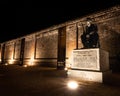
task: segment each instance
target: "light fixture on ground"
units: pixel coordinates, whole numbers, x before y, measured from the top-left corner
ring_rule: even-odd
[[[23,64],[23,67],[27,67],[29,66],[25,64],[24,66]]]
[[[6,67],[8,64],[9,63],[5,63]]]
[[[69,69],[66,67],[63,69],[66,71]]]
[[[67,86],[71,89],[77,89],[78,87],[78,83],[75,81],[69,81],[67,84]]]

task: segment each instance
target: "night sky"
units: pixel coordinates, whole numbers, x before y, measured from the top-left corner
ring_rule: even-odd
[[[54,25],[63,23],[67,21],[72,20],[79,17],[84,16],[88,14],[94,13],[94,12],[103,10],[113,6],[118,5],[120,4],[120,0],[75,0],[53,0],[55,1],[49,0],[27,0],[21,1],[23,0],[18,1],[18,0],[12,2],[11,0],[7,1],[5,0],[0,4],[2,5],[1,8],[1,27],[0,42],[9,41],[7,40],[15,39],[18,37],[24,36],[33,32],[50,27]]]

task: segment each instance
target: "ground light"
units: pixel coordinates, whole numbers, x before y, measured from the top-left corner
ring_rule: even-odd
[[[24,66],[23,64],[23,67],[27,67],[29,66],[25,64]]]
[[[69,69],[66,67],[63,69],[66,71]]]
[[[75,81],[69,81],[67,84],[68,88],[73,89],[77,89],[78,87],[78,83]]]
[[[9,63],[5,63],[6,67],[8,64]]]

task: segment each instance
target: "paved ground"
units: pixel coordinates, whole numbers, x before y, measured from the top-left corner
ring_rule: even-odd
[[[120,74],[114,74],[112,75],[110,80],[109,83],[105,84],[96,83],[92,82],[78,81],[79,84],[78,89],[74,90],[68,88],[67,86],[67,82],[71,80],[70,78],[67,78],[66,73],[64,70],[57,70],[54,68],[33,67],[28,67],[26,68],[21,66],[15,65],[10,65],[6,66],[4,65],[0,65],[0,96],[120,96]]]

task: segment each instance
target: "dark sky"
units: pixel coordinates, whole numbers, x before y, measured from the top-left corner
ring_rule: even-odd
[[[66,21],[74,19],[88,14],[93,13],[97,11],[103,10],[107,8],[111,7],[115,5],[119,5],[120,4],[120,0],[59,0],[53,0],[55,1],[49,0],[27,0],[21,1],[23,0],[17,0],[13,2],[10,0],[8,1],[4,0],[2,4],[1,2],[2,7],[1,10],[1,27],[0,42],[2,42],[20,37],[36,31],[39,30],[44,29],[53,25],[63,23]]]

